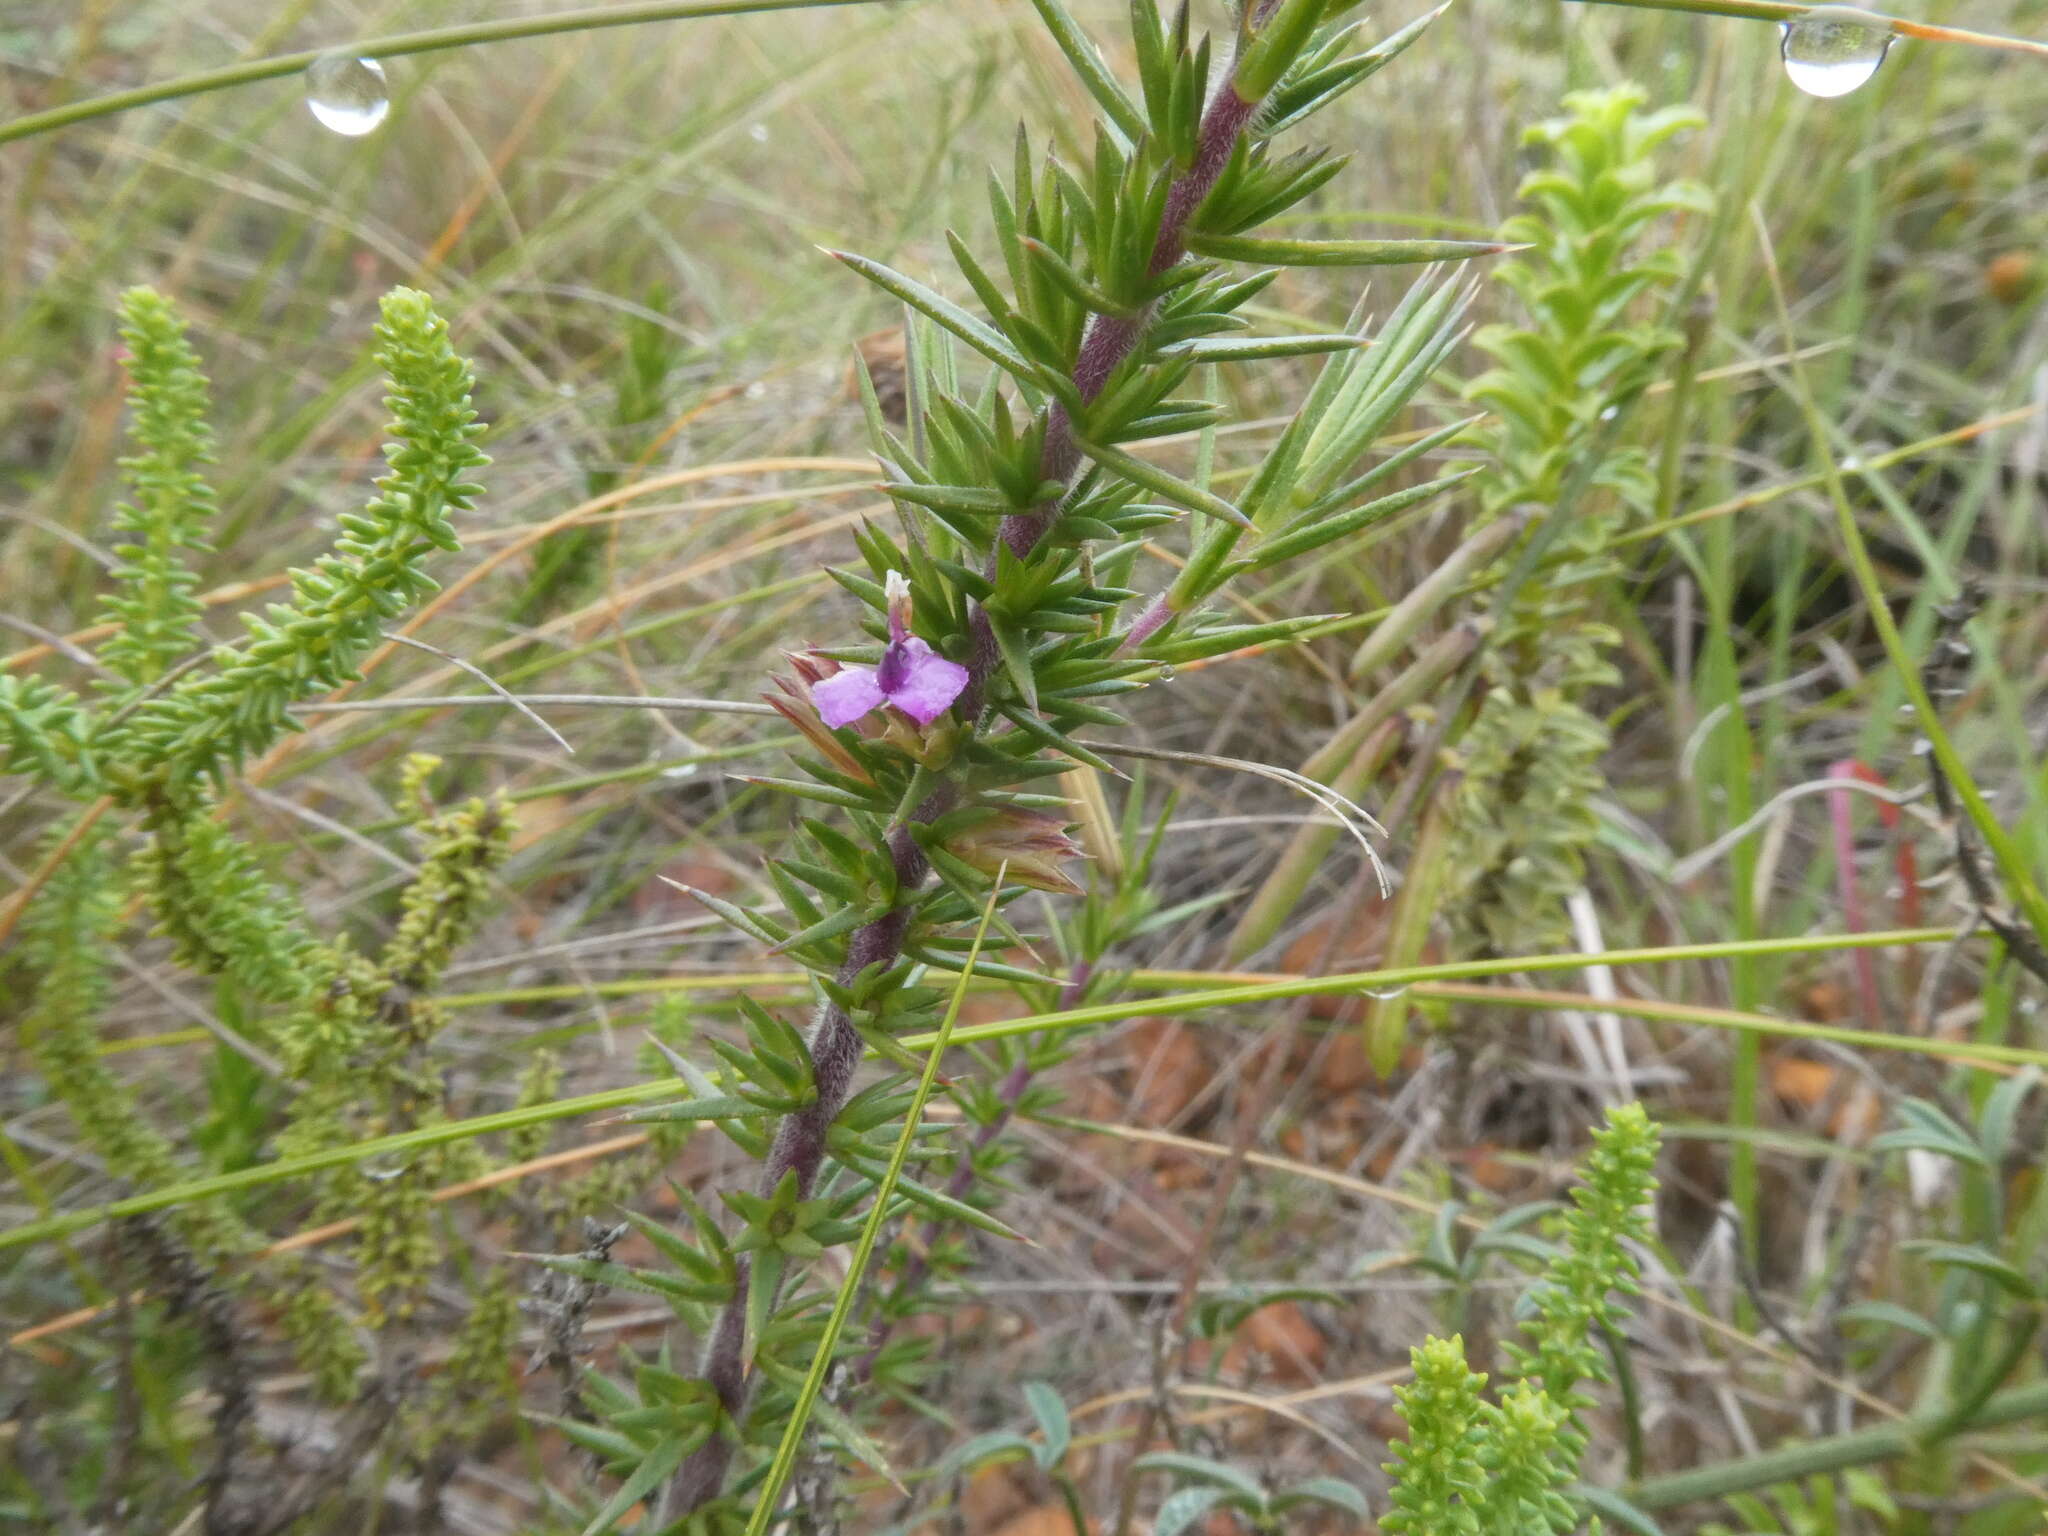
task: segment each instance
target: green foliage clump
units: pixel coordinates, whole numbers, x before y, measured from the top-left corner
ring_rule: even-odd
[[[1593,1403],[1581,1384],[1608,1379],[1603,1346],[1623,1314],[1616,1296],[1634,1293],[1637,1267],[1627,1245],[1649,1238],[1648,1204],[1654,1192],[1659,1134],[1640,1104],[1613,1109],[1582,1166],[1569,1210],[1555,1222],[1555,1249],[1532,1290],[1527,1345],[1509,1345],[1509,1357],[1520,1378],[1491,1403],[1482,1396],[1487,1379],[1467,1366],[1462,1338],[1431,1338],[1412,1352],[1415,1382],[1396,1393],[1410,1432],[1387,1469],[1395,1478],[1382,1528],[1394,1533],[1459,1533],[1463,1536],[1562,1536],[1579,1528],[1583,1516],[1565,1490],[1575,1479],[1587,1444],[1577,1413]]]
[[[131,1188],[144,1189],[174,1182],[180,1174],[175,1147],[152,1124],[124,1083],[110,1070],[99,1051],[99,1022],[109,1000],[108,968],[120,914],[119,888],[102,836],[88,836],[55,872],[24,921],[21,969],[37,981],[23,1024],[22,1041],[53,1097],[65,1104],[87,1144],[115,1177]],[[185,1207],[178,1214],[180,1237],[208,1258],[222,1258],[248,1246],[245,1236],[210,1203]]]
[[[322,951],[326,986],[294,1016],[285,1040],[288,1063],[303,1086],[283,1145],[290,1154],[414,1130],[442,1119],[447,1087],[429,1049],[447,1021],[447,1011],[430,996],[446,966],[482,918],[492,877],[508,853],[512,828],[504,798],[474,798],[448,811],[437,811],[426,798],[425,781],[437,760],[416,754],[405,767],[405,796],[412,804],[415,829],[428,844],[418,873],[400,895],[398,926],[374,960],[337,944]],[[359,1218],[357,1288],[373,1324],[389,1310],[405,1317],[440,1257],[428,1196],[436,1186],[481,1172],[480,1155],[472,1144],[462,1143],[422,1149],[395,1168],[350,1166],[323,1179],[321,1212]]]
[[[97,659],[129,684],[152,684],[193,653],[199,644],[202,608],[193,595],[198,580],[179,552],[210,550],[208,528],[218,508],[204,468],[216,461],[208,385],[177,310],[154,290],[138,287],[123,295],[121,332],[134,385],[132,434],[140,451],[122,460],[135,500],[116,509],[115,527],[141,541],[115,546],[117,588],[103,603],[102,618],[115,628]]]
[[[211,668],[142,703],[124,733],[131,746],[129,771],[117,781],[122,798],[137,802],[215,781],[293,728],[289,705],[354,679],[354,665],[389,619],[436,589],[423,566],[428,554],[458,548],[450,516],[468,509],[481,488],[467,477],[487,461],[474,442],[482,430],[470,401],[473,379],[469,364],[449,346],[446,324],[422,293],[398,288],[383,300],[378,355],[391,387],[387,473],[362,513],[343,515],[335,550],[293,574],[292,600],[243,617],[248,640],[216,650]]]
[[[1572,1194],[1571,1208],[1558,1220],[1560,1250],[1534,1294],[1535,1315],[1528,1325],[1533,1344],[1509,1347],[1516,1368],[1565,1408],[1575,1410],[1584,1404],[1576,1394],[1578,1382],[1605,1380],[1603,1337],[1626,1315],[1616,1296],[1635,1294],[1638,1268],[1626,1245],[1649,1238],[1646,1204],[1655,1187],[1654,1168],[1658,1147],[1657,1131],[1640,1104],[1628,1104],[1610,1111],[1607,1128],[1597,1134]]]
[[[297,1003],[316,992],[323,968],[308,922],[295,899],[267,878],[254,851],[224,823],[220,804],[201,790],[149,805],[143,819],[149,837],[133,858],[130,875],[158,918],[158,932],[171,940],[176,961],[203,974],[229,976],[258,1000],[274,1003]]]
[[[432,589],[427,557],[457,547],[451,517],[469,508],[482,462],[470,371],[425,295],[401,289],[385,298],[378,333],[391,413],[386,473],[363,512],[346,516],[333,550],[293,576],[291,601],[245,617],[245,641],[203,649],[190,553],[207,550],[216,500],[203,472],[214,456],[204,374],[170,304],[139,288],[121,301],[134,411],[115,589],[102,606],[113,632],[100,654],[108,680],[93,702],[38,678],[0,678],[0,769],[27,775],[66,800],[102,796],[70,831],[52,836],[47,880],[28,907],[16,969],[28,996],[23,1038],[36,1071],[123,1192],[153,1191],[192,1177],[185,1149],[152,1122],[153,1106],[107,1066],[101,1047],[110,966],[129,896],[145,902],[178,963],[208,978],[263,1070],[216,1071],[216,1120],[191,1141],[202,1156],[240,1160],[267,1142],[288,1155],[430,1124],[445,1115],[447,1084],[431,1048],[447,1016],[428,994],[485,915],[512,834],[505,800],[479,797],[441,812],[424,792],[431,759],[408,763],[402,791],[426,851],[399,901],[393,934],[375,957],[322,933],[232,821],[223,793],[228,777],[295,728],[291,707],[350,679],[384,624]],[[182,1324],[216,1381],[240,1380],[238,1311],[245,1303],[276,1318],[297,1364],[333,1402],[390,1391],[399,1350],[377,1347],[379,1372],[362,1372],[387,1329],[405,1320],[448,1255],[430,1223],[434,1187],[482,1168],[481,1153],[465,1146],[430,1150],[395,1169],[335,1168],[321,1179],[317,1211],[354,1221],[355,1295],[348,1303],[299,1255],[267,1259],[255,1209],[221,1200],[187,1201],[151,1240],[144,1279],[169,1286],[165,1325]],[[377,1414],[378,1434],[403,1421],[416,1460],[495,1413],[518,1313],[502,1277],[476,1276],[471,1313],[434,1394],[399,1419]],[[245,1437],[230,1393],[215,1435],[210,1500],[238,1498]],[[140,841],[120,879],[115,855],[124,840]]]
[[[1588,695],[1619,680],[1608,654],[1618,637],[1586,611],[1594,589],[1617,569],[1609,548],[1616,534],[1651,503],[1654,488],[1641,452],[1613,443],[1614,426],[1654,377],[1656,362],[1681,344],[1679,335],[1650,310],[1682,273],[1677,250],[1639,250],[1660,219],[1709,206],[1704,188],[1660,179],[1655,152],[1674,134],[1701,121],[1689,108],[1642,113],[1643,93],[1626,87],[1571,95],[1569,116],[1530,129],[1527,139],[1548,151],[1552,164],[1525,179],[1520,194],[1536,206],[1505,225],[1502,237],[1531,247],[1497,272],[1528,313],[1526,326],[1485,326],[1474,339],[1496,362],[1466,390],[1499,418],[1488,440],[1496,465],[1483,481],[1482,516],[1537,519],[1500,559],[1497,575],[1534,563],[1495,621],[1484,660],[1485,695],[1457,750],[1462,779],[1452,808],[1447,909],[1463,947],[1502,954],[1542,948],[1566,936],[1562,900],[1583,882],[1582,850],[1597,830],[1590,802],[1602,787],[1607,728],[1586,706]]]
[[[1461,1536],[1480,1531],[1478,1514],[1485,1495],[1480,1451],[1485,1438],[1480,1422],[1486,1376],[1468,1368],[1462,1336],[1433,1337],[1411,1350],[1412,1381],[1394,1392],[1409,1429],[1408,1439],[1393,1444],[1391,1506],[1381,1520],[1381,1528],[1395,1536],[1434,1536],[1438,1533]]]

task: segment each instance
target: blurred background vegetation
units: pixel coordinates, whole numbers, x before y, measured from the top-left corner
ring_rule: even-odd
[[[1009,157],[1015,127],[1087,121],[1080,86],[1021,0],[945,0],[618,29],[390,60],[391,116],[363,139],[323,130],[290,80],[190,98],[0,148],[0,641],[6,665],[64,669],[102,590],[123,420],[114,303],[140,281],[180,302],[216,389],[223,521],[202,573],[213,634],[321,547],[374,473],[383,413],[362,346],[390,285],[429,289],[480,371],[490,487],[418,640],[381,656],[359,697],[480,693],[455,657],[515,691],[754,698],[782,648],[839,637],[851,610],[822,572],[878,507],[848,363],[858,345],[884,385],[900,370],[899,315],[816,249],[850,247],[927,278],[945,264],[944,230],[979,237],[984,169]],[[1860,802],[1845,845],[1821,797],[1773,800],[1850,758],[1902,793],[1923,783],[1901,695],[1837,555],[1814,441],[1785,360],[1796,351],[1911,643],[1932,646],[1932,604],[1964,576],[1982,585],[1980,676],[1950,727],[2035,869],[2048,849],[2043,655],[2048,655],[2048,73],[2033,59],[1905,42],[1863,91],[1818,102],[1786,84],[1770,26],[1537,0],[1463,0],[1413,52],[1330,115],[1351,167],[1317,198],[1310,234],[1486,237],[1513,211],[1523,132],[1575,88],[1627,80],[1707,115],[1666,162],[1714,189],[1722,216],[1684,231],[1699,283],[1689,387],[1659,393],[1630,424],[1663,473],[1664,514],[1696,521],[1628,545],[1598,607],[1622,632],[1626,684],[1603,703],[1616,735],[1590,883],[1595,941],[1612,949],[1950,922],[1934,837],[1890,831]],[[655,876],[747,894],[789,817],[727,771],[773,771],[775,733],[745,717],[566,707],[545,711],[574,756],[510,710],[328,712],[251,774],[237,813],[274,843],[328,926],[370,938],[391,926],[402,758],[424,750],[447,760],[445,796],[502,787],[518,808],[499,916],[445,977],[452,1107],[473,1116],[533,1095],[538,1051],[560,1096],[639,1081],[646,1030],[730,1028],[719,994],[673,983],[766,963]],[[1363,1257],[1419,1245],[1446,1197],[1484,1208],[1552,1192],[1601,1091],[1557,1015],[1430,1001],[1427,1023],[1457,1032],[1457,1071],[1370,1072],[1343,1001],[1313,1006],[1267,1153],[1327,1179],[1258,1171],[1221,1228],[1209,1272],[1242,1283],[1313,1282],[1349,1300],[1277,1303],[1217,1343],[1218,1379],[1283,1393],[1286,1411],[1205,1429],[1249,1455],[1313,1463],[1334,1433],[1379,1462],[1384,1390],[1318,1391],[1382,1373],[1470,1299],[1437,1277],[1370,1278]],[[1778,1042],[1748,1060],[1725,1033],[1630,1023],[1629,1060],[1673,1139],[1664,1238],[1702,1313],[1643,1322],[1653,1471],[1820,1428],[1810,1361],[1777,1330],[1844,1288],[1909,1304],[1926,1281],[1886,1243],[1844,1252],[1860,1143],[1934,1067]],[[1043,1374],[1076,1402],[1144,1387],[1152,1302],[1178,1284],[1276,1011],[1115,1025],[1063,1073],[1070,1109],[1119,1131],[1023,1131],[1035,1172],[1005,1216],[1043,1245],[988,1270],[930,1395],[970,1428],[990,1415],[995,1383]],[[362,5],[0,0],[0,117],[267,53],[514,12],[451,0]],[[2043,1044],[2034,995],[1978,947],[1936,963],[1933,950],[1755,956],[1631,971],[1633,994],[1901,1033]],[[1346,680],[1355,631],[1258,660],[1187,671],[1137,700],[1132,723],[1150,743],[1300,768],[1394,669]],[[205,1037],[221,1000],[181,982],[139,936],[120,974],[112,1061],[161,1125],[194,1127],[195,1173],[263,1156],[266,1091]],[[1145,781],[1148,806],[1179,795],[1158,871],[1169,900],[1258,885],[1309,806],[1262,780],[1178,768]],[[579,1152],[612,1133],[571,1125],[519,1151],[573,1154],[499,1209],[449,1205],[449,1242],[571,1248],[605,1198],[655,1199],[655,1151]],[[1373,614],[1415,588],[1458,543],[1469,508],[1450,500],[1367,534],[1255,595],[1262,612]],[[1384,918],[1340,844],[1248,970],[1363,967],[1386,949]],[[11,1072],[5,1222],[106,1196],[60,1112]],[[462,1471],[460,1529],[517,1530],[553,1472],[534,1437]],[[20,1330],[93,1300],[61,1243],[0,1259],[0,1319]],[[1267,325],[1334,330],[1359,296],[1356,274],[1289,271],[1261,299]],[[1135,967],[1218,971],[1236,911],[1229,902],[1122,958]],[[28,881],[52,808],[0,782],[0,892]],[[1915,16],[2026,36],[2048,31],[2045,0],[1930,0]],[[10,1352],[0,1382],[61,1362],[99,1369],[116,1345],[80,1328]],[[1040,1517],[1040,1493],[1010,1474],[976,1480],[970,1530]],[[1254,436],[1308,372],[1224,370]],[[2013,1504],[1923,1527],[1866,1508],[1875,1529],[2023,1529]],[[1743,1162],[1762,1190],[1739,1242],[1716,1217]],[[1481,357],[1460,354],[1416,425],[1448,421]],[[1095,4],[1084,15],[1116,63],[1123,7]],[[2038,1432],[1998,1449],[2021,1471],[2048,1466]],[[544,538],[534,530],[608,495],[606,514]],[[286,1192],[262,1216],[278,1236],[304,1223]],[[601,1343],[656,1335],[622,1306]],[[1388,31],[1428,7],[1392,0],[1370,10]],[[1400,764],[1360,798],[1384,812],[1402,783]],[[721,1153],[696,1146],[674,1172],[715,1175]],[[1756,835],[1686,864],[1765,807]],[[1359,1201],[1358,1179],[1399,1187],[1407,1203]],[[1386,314],[1401,286],[1374,278],[1369,308]],[[1485,287],[1476,314],[1507,316],[1508,294]],[[1476,611],[1453,603],[1416,645]]]

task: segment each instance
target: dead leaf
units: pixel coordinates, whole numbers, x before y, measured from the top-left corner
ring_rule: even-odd
[[[1194,1029],[1173,1018],[1145,1018],[1138,1020],[1124,1036],[1124,1051],[1134,1080],[1129,1113],[1137,1124],[1166,1127],[1177,1125],[1214,1075]]]
[[[993,1536],[1077,1536],[1071,1516],[1064,1504],[1050,1503],[1033,1507],[1011,1518],[997,1529]],[[1090,1518],[1085,1536],[1096,1536],[1100,1529],[1099,1523]]]
[[[1268,1375],[1282,1382],[1306,1384],[1319,1379],[1327,1348],[1321,1332],[1296,1302],[1284,1299],[1259,1308],[1243,1324],[1225,1355],[1225,1367],[1243,1369],[1255,1355],[1263,1364]]]

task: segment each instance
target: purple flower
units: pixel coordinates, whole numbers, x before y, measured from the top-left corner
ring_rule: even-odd
[[[825,723],[834,729],[850,725],[884,704],[890,704],[923,727],[947,710],[967,685],[967,669],[936,654],[926,642],[908,632],[911,598],[908,582],[899,572],[890,571],[886,579],[890,639],[877,668],[848,667],[811,685],[811,697]]]

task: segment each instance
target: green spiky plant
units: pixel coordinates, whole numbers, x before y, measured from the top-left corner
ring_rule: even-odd
[[[1607,1380],[1606,1349],[1626,1313],[1617,1298],[1635,1291],[1638,1268],[1628,1246],[1653,1237],[1648,1211],[1656,1186],[1657,1131],[1639,1104],[1611,1110],[1580,1170],[1570,1209],[1555,1220],[1554,1253],[1528,1297],[1527,1342],[1508,1346],[1517,1380],[1490,1402],[1482,1395],[1487,1378],[1469,1368],[1461,1338],[1431,1338],[1413,1351],[1414,1381],[1395,1393],[1410,1431],[1388,1469],[1394,1480],[1381,1528],[1405,1536],[1462,1532],[1474,1536],[1560,1536],[1580,1529],[1587,1512],[1571,1494],[1588,1444],[1579,1414],[1594,1404],[1585,1386]]]
[[[870,390],[870,423],[902,531],[861,533],[862,568],[832,573],[862,605],[873,644],[797,653],[771,701],[810,742],[802,779],[758,780],[843,817],[805,819],[805,847],[769,864],[780,912],[701,898],[739,929],[809,970],[818,997],[808,1031],[747,1002],[748,1046],[720,1046],[717,1075],[679,1059],[693,1097],[663,1114],[713,1123],[761,1165],[755,1188],[723,1191],[732,1231],[700,1215],[690,1244],[673,1241],[681,1316],[702,1355],[694,1374],[665,1363],[605,1389],[630,1434],[587,1433],[626,1478],[591,1529],[658,1487],[659,1520],[676,1528],[766,1521],[787,1471],[792,1401],[801,1399],[841,1446],[865,1443],[846,1417],[800,1389],[828,1360],[853,1281],[821,1288],[819,1260],[856,1238],[898,1135],[912,1064],[896,1041],[933,1028],[945,993],[927,975],[959,964],[986,902],[1004,939],[1023,942],[1003,911],[1028,889],[1073,894],[1069,803],[1047,781],[1078,766],[1115,771],[1078,733],[1120,723],[1112,702],[1160,668],[1287,636],[1302,623],[1234,624],[1207,607],[1226,584],[1313,552],[1452,483],[1386,491],[1382,483],[1412,452],[1357,473],[1360,460],[1452,342],[1459,303],[1453,289],[1425,282],[1379,332],[1251,338],[1242,311],[1285,265],[1352,267],[1455,260],[1496,251],[1492,244],[1278,239],[1253,233],[1339,174],[1341,157],[1282,147],[1282,137],[1409,47],[1428,19],[1363,49],[1345,4],[1298,0],[1244,7],[1220,75],[1184,7],[1169,20],[1148,0],[1130,7],[1137,90],[1116,80],[1057,0],[1037,7],[1101,114],[1087,163],[1035,158],[1021,134],[1011,175],[989,180],[997,259],[985,263],[955,236],[950,247],[981,316],[914,277],[858,255],[839,258],[918,316],[908,432],[890,431]],[[1186,476],[1139,445],[1216,426],[1222,412],[1191,386],[1204,365],[1339,354],[1234,504],[1205,484],[1210,453]],[[1180,579],[1127,617],[1140,544],[1187,524],[1190,555]],[[915,1161],[891,1197],[905,1207],[1002,1231],[989,1215],[917,1180]],[[979,973],[1030,988],[1055,983],[1024,966],[983,961]],[[897,1063],[897,1075],[857,1086],[866,1053]]]
[[[1684,266],[1677,248],[1652,243],[1674,215],[1708,211],[1708,194],[1693,182],[1665,180],[1656,153],[1673,135],[1702,122],[1689,108],[1644,112],[1642,91],[1620,87],[1568,97],[1568,115],[1530,129],[1525,141],[1545,150],[1549,163],[1523,180],[1520,196],[1534,206],[1505,225],[1502,236],[1531,247],[1496,271],[1528,316],[1526,324],[1484,326],[1474,340],[1496,363],[1466,390],[1497,419],[1487,442],[1495,464],[1482,482],[1481,522],[1521,516],[1532,523],[1498,558],[1495,577],[1521,576],[1505,604],[1497,604],[1481,664],[1483,695],[1456,748],[1458,774],[1444,847],[1443,904],[1461,950],[1485,955],[1539,951],[1569,937],[1564,900],[1584,882],[1583,851],[1598,827],[1591,803],[1605,786],[1606,726],[1591,710],[1598,692],[1619,680],[1609,656],[1618,637],[1590,606],[1618,570],[1612,541],[1654,504],[1655,478],[1642,451],[1616,442],[1611,428],[1657,375],[1659,362],[1683,343],[1664,309]]]
[[[212,980],[225,1019],[214,1134],[194,1137],[199,1150],[266,1140],[305,1153],[430,1123],[441,1116],[447,1088],[432,1043],[444,1017],[426,995],[485,914],[510,833],[504,803],[479,799],[443,811],[427,798],[428,758],[409,764],[400,791],[424,851],[398,899],[396,929],[375,955],[322,932],[269,872],[266,851],[239,832],[222,792],[242,767],[293,730],[292,705],[346,682],[387,621],[433,589],[427,558],[456,546],[452,521],[478,493],[472,376],[424,294],[400,289],[385,298],[378,335],[391,415],[386,475],[363,512],[345,516],[334,550],[293,575],[290,599],[246,616],[239,643],[208,644],[186,555],[206,548],[215,507],[207,383],[174,309],[158,294],[138,287],[121,300],[135,452],[123,462],[131,494],[115,518],[122,533],[96,699],[29,675],[0,677],[0,765],[86,807],[49,837],[49,878],[28,908],[9,984],[24,1001],[21,1036],[34,1069],[121,1191],[140,1194],[188,1178],[186,1147],[102,1057],[110,971],[129,901],[140,902],[182,966]],[[110,1471],[94,1458],[133,1428],[87,1440],[66,1481],[80,1500],[130,1498],[133,1519],[168,1513],[184,1479],[167,1471],[211,1437],[201,1502],[216,1528],[231,1529],[261,1485],[281,1477],[248,1420],[246,1355],[260,1347],[256,1316],[273,1313],[321,1395],[362,1415],[368,1439],[266,1512],[281,1528],[351,1473],[357,1452],[400,1440],[419,1466],[498,1411],[515,1313],[504,1281],[476,1275],[449,1361],[423,1393],[401,1367],[410,1315],[444,1259],[427,1195],[479,1157],[443,1149],[391,1170],[342,1167],[321,1177],[316,1209],[355,1222],[356,1293],[347,1302],[295,1256],[273,1257],[250,1209],[219,1200],[183,1205],[169,1221],[126,1227],[113,1283],[151,1298],[150,1334],[212,1378],[219,1403],[206,1435],[169,1427]],[[121,1411],[96,1392],[86,1419]]]

